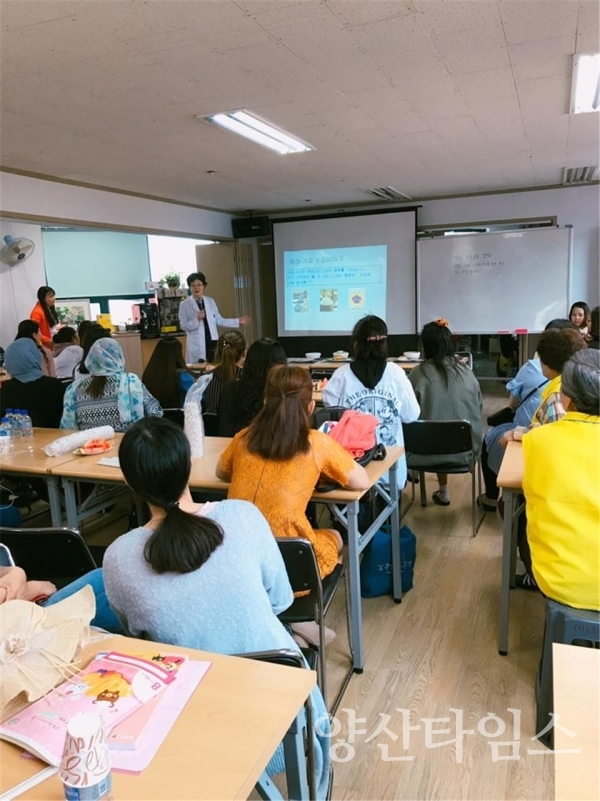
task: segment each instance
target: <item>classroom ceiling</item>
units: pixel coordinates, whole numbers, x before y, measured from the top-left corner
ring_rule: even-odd
[[[391,186],[416,200],[427,197],[561,184],[563,167],[598,165],[600,114],[568,115],[573,53],[599,51],[599,3],[591,0],[148,0],[2,0],[0,7],[2,76],[0,160],[3,166],[230,210],[271,211],[370,202],[369,188]],[[245,107],[314,145],[315,152],[280,156],[200,120],[196,116]]]

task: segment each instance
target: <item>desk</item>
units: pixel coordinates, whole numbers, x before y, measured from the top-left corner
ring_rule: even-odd
[[[51,470],[55,467],[69,462],[77,458],[72,452],[55,457],[47,457],[42,448],[58,438],[75,432],[71,430],[63,430],[44,428],[33,428],[33,438],[25,439],[18,438],[14,440],[14,447],[10,454],[0,459],[0,473],[42,478],[47,480],[52,526],[62,526],[59,487],[58,479],[53,476]]]
[[[311,500],[328,505],[334,515],[348,529],[348,546],[351,622],[354,641],[354,672],[362,672],[364,665],[362,626],[362,607],[360,583],[360,555],[382,524],[391,517],[392,536],[393,576],[394,600],[399,603],[402,598],[401,575],[401,561],[399,539],[399,491],[397,485],[396,463],[405,450],[397,446],[388,446],[386,460],[370,463],[366,468],[370,481],[369,489],[376,486],[376,490],[386,503],[385,507],[367,531],[361,533],[358,528],[359,501],[369,490],[360,492],[341,489],[326,493],[314,493]],[[98,465],[101,456],[81,457],[57,466],[53,471],[54,477],[61,477],[64,490],[68,525],[77,529],[78,521],[75,488],[76,481],[91,481],[95,483],[125,483],[120,469]],[[204,443],[204,456],[193,460],[189,484],[192,490],[227,492],[229,484],[216,478],[215,469],[220,455],[231,440],[227,438],[207,437]],[[389,493],[376,483],[389,471],[390,485]]]
[[[580,754],[555,754],[555,801],[596,801],[600,796],[600,773],[598,756],[600,752],[600,651],[565,644],[553,643],[553,676],[554,710],[556,717],[560,716],[560,725],[577,734],[576,738],[571,738],[557,727],[554,731],[555,750],[582,749]]]
[[[186,653],[193,659],[210,660],[213,664],[180,715],[149,767],[139,775],[113,772],[113,790],[115,799],[207,799],[245,799],[252,791],[278,746],[292,725],[316,682],[315,672],[167,645],[168,652]],[[20,747],[0,740],[0,794],[40,771],[46,765],[37,759],[22,759]],[[151,642],[116,636],[84,649],[85,665],[100,650],[116,650],[132,653],[154,652],[157,645]],[[49,801],[64,799],[62,784],[56,775],[26,793],[21,798]]]
[[[501,655],[506,655],[508,651],[510,589],[515,587],[515,582],[517,547],[517,523],[519,515],[523,512],[523,505],[518,506],[518,500],[522,487],[524,464],[522,442],[509,441],[497,479],[498,486],[503,490],[504,508],[503,534],[502,569],[500,599],[500,609],[498,650]]]

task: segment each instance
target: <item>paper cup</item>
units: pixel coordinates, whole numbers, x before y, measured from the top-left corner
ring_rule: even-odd
[[[111,797],[110,754],[103,719],[95,713],[79,713],[69,720],[61,762],[59,768],[59,775],[65,787],[65,796],[69,801],[105,799]]]

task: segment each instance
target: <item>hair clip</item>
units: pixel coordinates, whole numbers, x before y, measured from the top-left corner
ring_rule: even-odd
[[[376,341],[387,340],[388,336],[386,335],[375,335],[367,337],[367,341]]]
[[[441,317],[434,321],[437,326],[449,328],[449,323],[445,318]]]
[[[166,512],[169,513],[172,509],[177,508],[179,508],[179,501],[175,501],[164,506]]]

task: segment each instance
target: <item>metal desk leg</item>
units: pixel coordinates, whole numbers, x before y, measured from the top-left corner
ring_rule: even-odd
[[[508,651],[508,640],[510,593],[511,565],[512,558],[514,518],[518,495],[514,490],[505,489],[503,492],[504,504],[502,568],[500,598],[500,610],[498,650],[501,655],[506,655]]]
[[[48,491],[52,526],[55,527],[61,527],[63,522],[62,519],[61,502],[58,478],[49,474],[47,478]]]
[[[397,462],[390,469],[389,473],[390,491],[391,500],[394,505],[394,509],[391,515],[392,559],[393,589],[393,595],[395,603],[401,603],[402,598],[401,556],[399,533],[399,512],[401,501],[401,493],[399,492],[397,480]]]
[[[513,503],[514,514],[511,531],[511,552],[510,575],[510,588],[514,589],[516,585],[516,573],[519,519],[523,512],[522,499],[519,493],[514,492],[514,505]],[[516,511],[520,509],[519,513]]]
[[[364,667],[363,639],[362,622],[362,608],[360,582],[359,544],[358,520],[359,502],[353,501],[347,504],[347,517],[349,572],[350,604],[351,612],[351,623],[354,651],[354,672],[362,674]]]
[[[287,789],[287,794],[290,801],[308,801],[310,796],[308,786],[307,766],[305,752],[304,738],[306,727],[306,716],[303,708],[302,708],[283,740],[286,767]]]
[[[67,522],[68,527],[75,529],[78,529],[78,520],[76,494],[76,483],[63,477],[62,482],[65,499]]]

